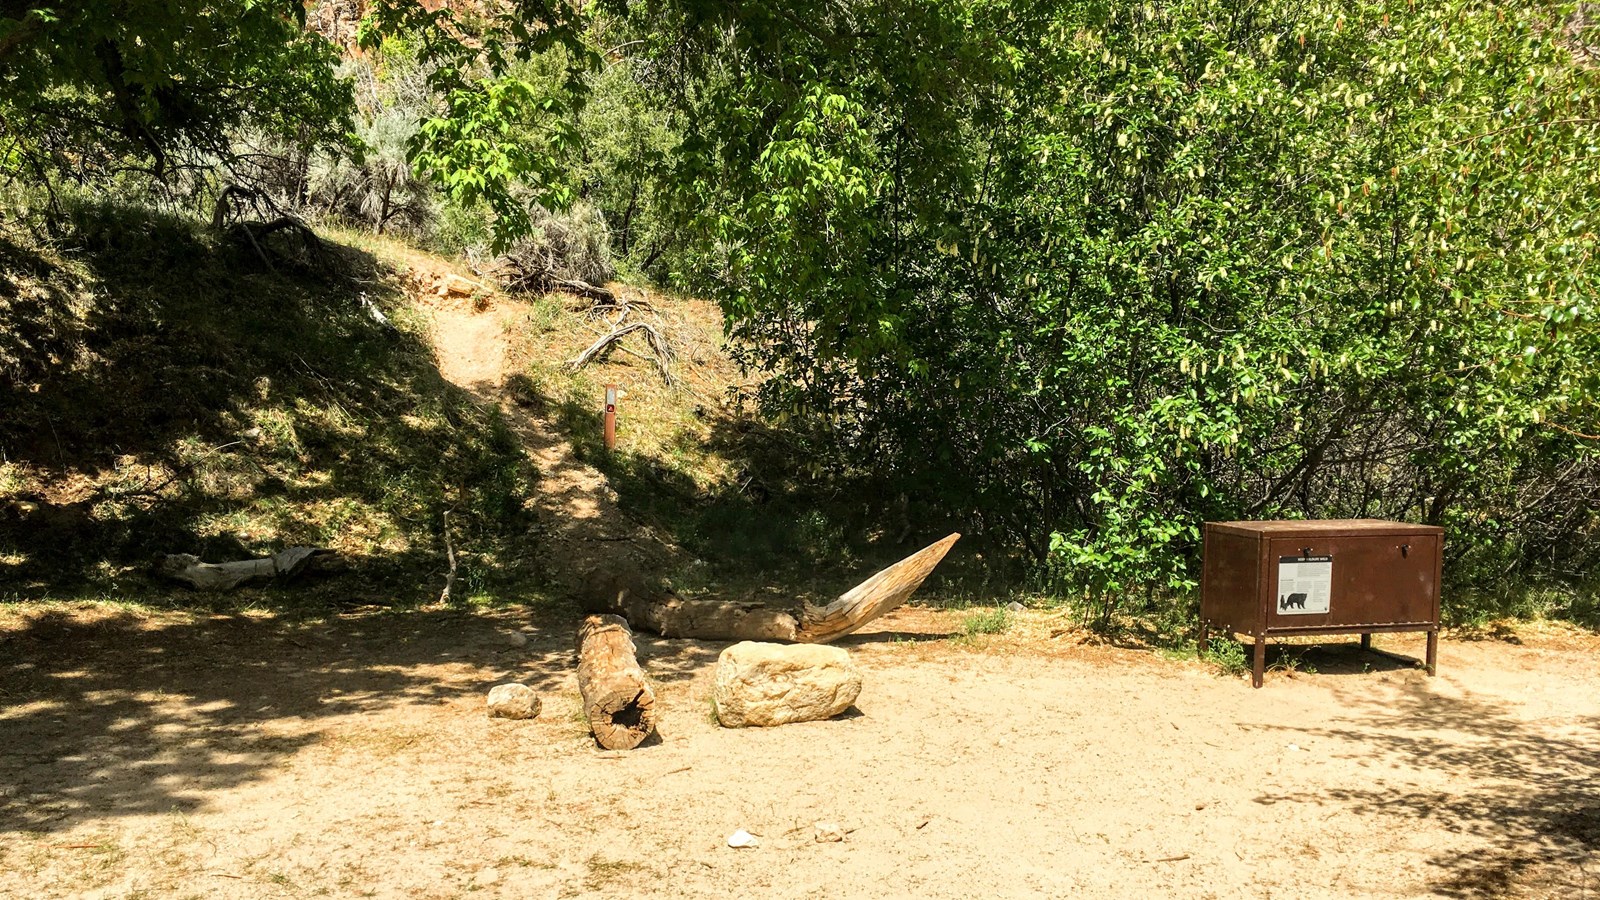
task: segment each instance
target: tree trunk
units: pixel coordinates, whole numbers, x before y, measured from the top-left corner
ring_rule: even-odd
[[[578,633],[578,680],[585,714],[596,740],[607,749],[620,750],[636,748],[655,728],[654,695],[637,662],[635,645],[627,622],[615,615],[592,615],[585,619]]]
[[[686,600],[674,597],[648,596],[633,586],[609,585],[598,605],[626,617],[629,622],[665,636],[717,640],[747,640],[816,643],[827,643],[852,632],[904,603],[938,564],[961,535],[954,533],[881,571],[822,608],[806,604],[797,614],[751,602],[716,600]]]

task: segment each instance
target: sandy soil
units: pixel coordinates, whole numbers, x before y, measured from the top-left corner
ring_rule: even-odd
[[[1304,657],[1319,673],[1275,672],[1260,691],[1190,661],[1050,636],[1061,619],[1033,611],[1008,635],[958,639],[960,613],[903,609],[846,642],[866,673],[866,690],[843,719],[763,730],[724,730],[710,719],[711,675],[721,644],[644,639],[640,650],[662,699],[660,739],[628,754],[600,751],[585,732],[573,672],[570,621],[438,610],[298,624],[270,617],[133,616],[109,606],[18,612],[0,631],[0,897],[606,897],[623,895],[830,897],[1229,897],[1600,896],[1600,640],[1568,633],[1526,635],[1524,643],[1445,641],[1438,678],[1347,645]],[[545,707],[537,721],[487,719],[486,688],[514,678],[538,689]],[[814,843],[818,820],[852,829],[844,843]],[[760,835],[760,848],[733,850],[724,842],[739,827]],[[1380,638],[1381,645],[1407,653],[1420,641]]]
[[[303,623],[277,617],[131,613],[112,605],[33,606],[0,613],[0,897],[791,897],[1600,897],[1600,639],[1579,632],[1524,630],[1521,643],[1445,641],[1439,678],[1351,646],[1305,653],[1301,671],[1276,671],[1261,691],[1188,660],[1085,642],[1055,614],[1030,612],[1006,635],[960,638],[962,613],[903,609],[846,640],[867,680],[856,707],[839,720],[764,730],[724,730],[712,720],[709,699],[718,643],[641,639],[641,654],[659,692],[660,738],[631,753],[600,752],[586,732],[574,676],[575,615],[533,611],[371,613]],[[580,574],[595,556],[627,544],[645,561],[674,551],[623,515],[609,486],[545,423],[505,402],[506,331],[519,309],[505,300],[486,310],[445,300],[430,304],[442,374],[505,412],[544,474],[538,503],[553,572]],[[512,679],[536,688],[545,707],[536,721],[487,719],[486,689]],[[813,841],[819,820],[850,829],[843,843]],[[726,837],[740,827],[760,836],[760,848],[731,850]],[[1419,639],[1379,638],[1380,647],[1419,653]]]

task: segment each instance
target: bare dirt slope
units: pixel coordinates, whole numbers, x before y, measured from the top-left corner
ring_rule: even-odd
[[[1045,637],[1060,620],[1032,612],[1007,636],[954,640],[961,614],[907,608],[847,642],[867,675],[856,710],[840,720],[764,730],[723,730],[709,719],[710,676],[721,644],[644,639],[641,649],[662,700],[661,740],[630,753],[600,752],[584,732],[574,680],[570,621],[446,611],[357,616],[301,625],[265,616],[135,615],[93,606],[15,613],[0,631],[0,896],[9,897],[861,897],[1394,897],[1593,896],[1600,891],[1600,689],[1593,637],[1529,638],[1526,645],[1446,641],[1438,678],[1351,650],[1308,656],[1324,674],[1274,674],[1260,691],[1186,661]],[[482,694],[506,678],[526,681],[545,699],[538,721],[488,720]],[[812,842],[819,819],[852,829],[845,843]],[[734,851],[724,841],[738,827],[760,835],[761,847]]]

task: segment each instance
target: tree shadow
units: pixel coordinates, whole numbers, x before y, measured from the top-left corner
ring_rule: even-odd
[[[26,599],[116,581],[119,594],[142,586],[138,576],[158,553],[188,552],[216,561],[271,554],[289,544],[340,545],[358,564],[359,575],[335,585],[359,594],[411,593],[418,568],[443,568],[442,515],[448,509],[461,544],[494,564],[479,568],[510,574],[534,554],[496,551],[526,544],[534,519],[523,503],[538,477],[498,412],[442,379],[420,328],[397,328],[380,320],[407,313],[396,279],[371,253],[327,242],[324,264],[266,266],[253,252],[186,220],[108,204],[80,208],[66,244],[46,251],[15,235],[0,234],[0,502],[0,584]],[[258,599],[274,605],[279,594],[264,590]]]
[[[829,601],[869,575],[951,532],[947,518],[912,526],[902,498],[881,479],[842,473],[805,474],[803,463],[811,458],[802,438],[748,417],[719,416],[704,451],[730,461],[741,476],[707,489],[676,468],[649,454],[604,449],[597,412],[586,405],[545,395],[532,385],[522,387],[532,405],[546,412],[580,459],[603,472],[625,510],[692,554],[701,570],[693,573],[669,573],[679,594],[749,598],[768,593],[778,605]],[[927,586],[935,590],[944,575],[935,570]],[[959,550],[941,568],[958,564]]]
[[[202,810],[215,794],[262,779],[297,752],[321,741],[344,739],[351,720],[326,724],[330,718],[402,705],[476,701],[491,685],[514,679],[544,694],[558,689],[572,672],[571,627],[559,617],[501,614],[495,619],[454,610],[371,614],[300,623],[264,616],[152,617],[123,612],[98,618],[53,609],[30,615],[22,625],[0,631],[0,802],[0,832],[56,832],[84,822],[134,815]],[[504,639],[507,626],[523,630],[531,639],[526,647],[514,647]]]
[[[1434,693],[1424,684],[1407,684],[1396,702],[1344,694],[1340,699],[1353,711],[1342,727],[1293,731],[1329,739],[1323,746],[1348,746],[1352,757],[1388,756],[1417,768],[1460,777],[1464,788],[1430,790],[1384,787],[1337,787],[1318,792],[1258,796],[1257,803],[1300,803],[1340,807],[1371,818],[1389,828],[1403,828],[1406,821],[1427,822],[1452,832],[1480,838],[1497,848],[1490,851],[1445,852],[1428,860],[1438,873],[1431,887],[1437,895],[1459,898],[1486,898],[1531,891],[1546,896],[1585,896],[1600,885],[1600,716],[1579,720],[1564,734],[1543,732],[1521,718],[1503,701],[1469,694],[1458,699]]]
[[[1364,649],[1355,641],[1337,643],[1301,645],[1289,644],[1271,644],[1267,652],[1268,667],[1294,668],[1321,675],[1348,676],[1411,670],[1425,667],[1425,661],[1400,654]]]

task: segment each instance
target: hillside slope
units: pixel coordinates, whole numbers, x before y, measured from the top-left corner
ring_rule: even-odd
[[[420,577],[441,568],[445,513],[466,552],[464,584],[481,591],[489,580],[524,577],[537,538],[536,519],[527,503],[539,476],[498,410],[440,376],[425,329],[393,267],[369,252],[329,241],[315,260],[286,247],[268,248],[272,263],[191,222],[120,208],[80,208],[67,239],[51,243],[11,229],[0,239],[0,460],[0,594],[17,598],[105,593],[159,597],[171,591],[144,576],[155,554],[187,551],[215,561],[264,554],[298,543],[339,550],[355,576],[331,582],[343,602],[403,602],[438,595],[438,582]],[[241,602],[294,603],[312,587],[290,593],[252,592]]]

